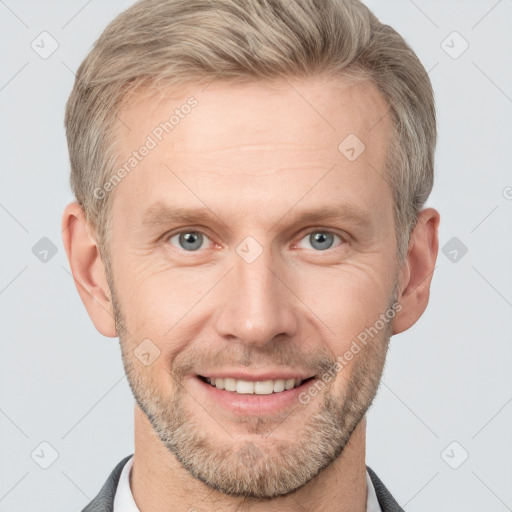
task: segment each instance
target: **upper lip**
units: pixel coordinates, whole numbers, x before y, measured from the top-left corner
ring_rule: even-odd
[[[280,379],[284,380],[293,379],[298,379],[305,380],[314,376],[314,374],[301,372],[302,371],[284,370],[279,370],[267,371],[259,373],[252,373],[242,370],[219,370],[217,371],[208,371],[204,373],[199,373],[198,376],[213,378],[233,378],[237,380],[253,381],[276,380]]]

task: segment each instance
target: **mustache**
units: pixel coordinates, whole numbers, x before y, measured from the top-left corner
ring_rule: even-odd
[[[260,369],[270,367],[280,369],[292,369],[304,373],[317,375],[328,372],[337,361],[335,354],[328,352],[326,348],[317,349],[307,352],[302,350],[298,347],[278,342],[259,347],[234,342],[214,348],[211,344],[205,344],[205,348],[191,347],[184,352],[177,355],[173,361],[171,368],[172,375],[179,379],[194,372],[198,368],[206,368],[211,369],[227,367],[234,368],[245,368]]]

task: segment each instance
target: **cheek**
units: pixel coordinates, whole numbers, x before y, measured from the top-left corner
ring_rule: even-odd
[[[153,258],[126,258],[124,263],[121,258],[116,268],[116,290],[123,308],[133,325],[150,318],[152,322],[146,325],[157,326],[161,322],[165,322],[171,326],[174,319],[180,317],[200,298],[203,286],[200,272],[188,272],[178,268],[173,269],[167,264],[161,264]]]
[[[119,274],[123,276],[117,289],[125,318],[132,350],[135,350],[142,340],[148,339],[158,347],[160,354],[152,371],[160,373],[159,366],[163,366],[163,370],[167,370],[172,366],[172,362],[177,355],[186,348],[190,341],[200,336],[201,323],[192,321],[202,310],[201,305],[205,304],[208,293],[219,280],[219,273],[210,268],[209,270],[174,268],[151,261],[120,268]]]
[[[331,347],[337,353],[344,352],[347,346],[363,330],[374,323],[385,310],[389,302],[388,289],[391,283],[383,282],[382,276],[386,275],[383,270],[379,271],[375,265],[362,265],[348,264],[336,269],[317,268],[303,269],[302,273],[296,272],[294,279],[294,288],[303,302],[318,317],[320,321],[328,326],[329,336],[335,346]]]

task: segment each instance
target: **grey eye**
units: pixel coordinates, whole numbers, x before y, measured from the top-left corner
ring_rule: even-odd
[[[310,234],[310,242],[313,247],[320,250],[324,250],[330,248],[333,243],[333,236],[331,233],[318,232]]]
[[[301,243],[307,240],[310,247],[304,247],[307,248],[311,248],[321,251],[326,250],[332,247],[334,243],[335,238],[342,239],[337,235],[327,231],[313,231],[308,235],[301,240]]]
[[[205,236],[201,233],[193,231],[179,233],[169,237],[169,241],[171,244],[187,251],[194,251],[201,247],[203,243]],[[177,242],[179,245],[174,244],[172,239],[177,239]]]

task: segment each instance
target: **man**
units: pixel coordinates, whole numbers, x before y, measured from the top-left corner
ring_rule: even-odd
[[[64,243],[80,296],[96,328],[107,337],[119,336],[124,368],[135,399],[135,454],[122,460],[85,511],[146,512],[172,510],[374,512],[402,510],[375,473],[365,465],[366,413],[376,395],[391,336],[411,328],[425,310],[438,248],[439,212],[423,208],[432,188],[436,126],[432,89],[424,68],[404,40],[357,1],[333,0],[141,0],[109,24],[80,68],[65,114],[72,170],[71,181],[77,201],[67,206],[63,218]]]

